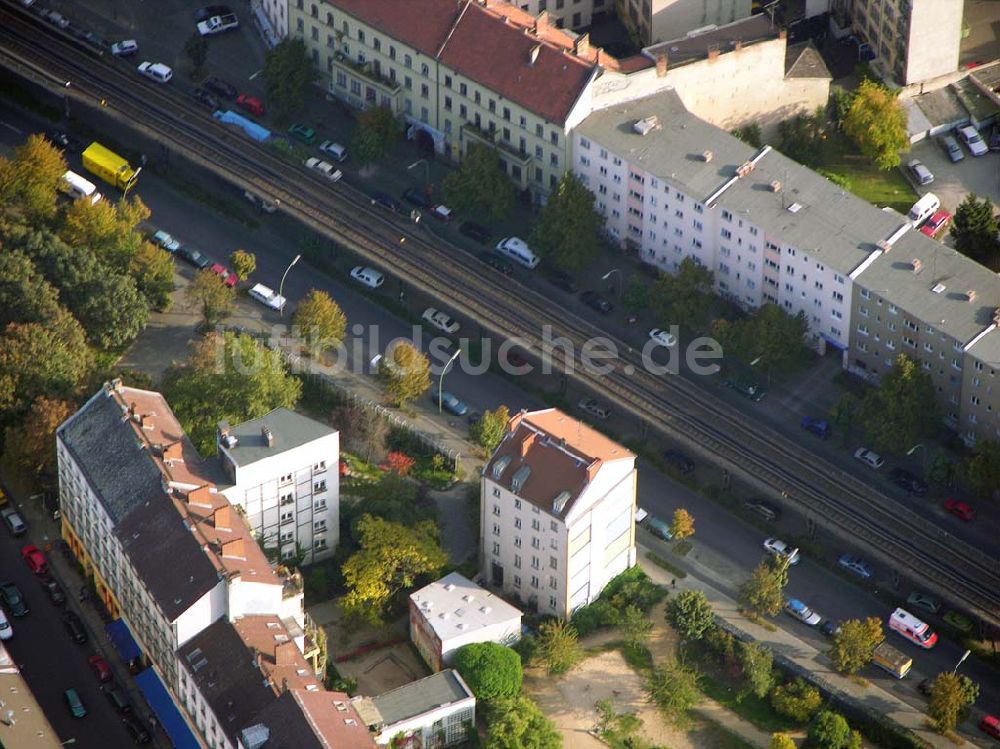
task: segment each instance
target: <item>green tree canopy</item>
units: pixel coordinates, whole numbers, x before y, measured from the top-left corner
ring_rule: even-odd
[[[191,64],[191,68],[190,76],[192,80],[201,80],[207,60],[208,52],[208,40],[196,30],[186,41],[184,45],[184,50]]]
[[[896,454],[901,454],[911,447],[923,436],[931,433],[939,420],[939,412],[936,405],[934,385],[929,374],[921,370],[918,364],[904,354],[900,354],[889,371],[882,375],[879,387],[870,391],[863,400],[861,411],[866,434],[875,448]]]
[[[238,249],[230,254],[230,263],[239,281],[244,282],[256,271],[256,258],[254,254],[242,249]]]
[[[975,702],[979,694],[979,686],[968,677],[950,672],[941,672],[931,684],[928,711],[936,729],[943,734],[953,730],[966,709]]]
[[[808,730],[808,740],[810,745],[819,749],[848,749],[851,743],[851,728],[844,717],[832,711],[824,710],[815,716]]]
[[[143,242],[132,259],[130,266],[130,274],[134,278],[138,290],[152,309],[165,312],[171,306],[173,293],[175,289],[173,256],[148,242]]]
[[[771,692],[771,704],[777,712],[800,723],[806,723],[820,708],[822,704],[822,697],[818,689],[809,684],[799,677],[793,681],[776,687]]]
[[[147,241],[138,227],[152,214],[138,196],[117,202],[103,201],[94,204],[84,200],[74,201],[65,211],[60,235],[68,246],[77,248],[85,247],[100,261],[121,274],[127,272],[135,255]]]
[[[786,733],[780,732],[772,733],[769,749],[797,749],[794,739]]]
[[[1000,243],[998,243],[998,224],[991,201],[987,198],[980,199],[973,193],[969,193],[956,209],[951,225],[950,231],[955,247],[960,253],[981,263],[995,271],[1000,269]]]
[[[289,37],[282,41],[266,53],[263,71],[268,101],[272,114],[279,123],[287,123],[303,111],[312,82],[318,77],[303,39]]]
[[[63,153],[40,134],[32,134],[15,150],[13,159],[0,158],[0,210],[20,209],[25,217],[32,222],[49,220],[55,215],[58,190],[62,177],[68,169]]]
[[[347,319],[341,308],[326,292],[315,289],[311,289],[297,307],[293,320],[294,325],[298,326],[301,337],[307,341],[311,351],[320,352],[343,341],[346,333]]]
[[[389,426],[386,418],[373,407],[353,404],[347,404],[333,411],[331,419],[341,434],[342,449],[347,449],[356,454],[366,462],[372,464],[380,463],[386,457]]]
[[[420,577],[437,575],[448,561],[447,555],[441,548],[438,541],[438,528],[434,522],[426,521],[409,527],[366,514],[357,524],[361,548],[344,563],[342,570],[348,591],[342,602],[345,613],[373,623],[380,622],[397,594],[413,587]]]
[[[871,661],[874,648],[885,639],[880,619],[872,616],[863,620],[853,619],[845,621],[834,636],[832,645],[828,653],[837,671],[848,674],[854,674]]]
[[[741,604],[767,616],[773,616],[780,612],[784,603],[783,591],[788,579],[787,570],[787,563],[769,558],[758,564],[749,578],[741,586],[739,592],[739,600]]]
[[[466,644],[456,652],[452,665],[461,675],[478,700],[486,702],[493,702],[500,699],[513,698],[520,694],[523,676],[520,656],[511,648],[492,642]]]
[[[537,637],[535,656],[537,663],[545,668],[550,675],[560,675],[569,671],[582,657],[582,651],[579,645],[577,632],[573,626],[561,620],[550,620],[540,625]]]
[[[211,328],[220,323],[232,314],[235,308],[236,298],[235,289],[226,285],[217,274],[207,268],[197,272],[193,280],[184,292],[188,305],[200,308],[202,317],[202,325],[206,328]]]
[[[762,699],[769,693],[774,685],[775,677],[773,666],[773,654],[767,646],[758,642],[746,642],[740,641],[737,650],[737,658],[743,674],[744,685],[741,691],[741,695],[751,694]]]
[[[699,687],[700,675],[694,667],[680,662],[670,656],[653,669],[648,679],[647,688],[652,699],[668,722],[676,724],[683,723],[689,711],[700,701],[702,696]]]
[[[430,365],[426,356],[408,342],[400,341],[389,349],[379,362],[378,375],[391,402],[398,407],[416,399],[430,388]]]
[[[504,218],[512,208],[514,200],[514,185],[501,168],[497,150],[478,143],[470,143],[458,167],[450,173],[443,183],[443,194],[448,205],[460,213],[472,215],[484,215],[491,219]]]
[[[19,251],[9,249],[0,254],[0,328],[12,322],[43,322],[51,318],[59,307],[58,293],[36,269],[31,259]]]
[[[684,590],[669,600],[667,607],[667,617],[671,624],[682,638],[686,640],[700,640],[710,628],[714,627],[714,613],[704,593],[699,590]]]
[[[600,234],[605,221],[594,207],[595,197],[575,173],[567,170],[543,207],[530,238],[530,243],[540,256],[558,267],[573,270],[581,269],[591,264],[599,254],[601,246]]]
[[[27,416],[14,426],[7,427],[5,435],[6,457],[15,465],[25,478],[36,480],[43,477],[49,480],[55,479],[57,475],[57,465],[55,431],[76,409],[75,403],[67,400],[49,398],[41,395],[35,399]]]
[[[722,319],[715,321],[712,326],[713,334],[722,346],[727,356],[734,356],[746,363],[759,360],[761,369],[768,371],[786,371],[801,361],[808,324],[805,314],[801,312],[793,316],[774,304],[766,303],[760,307],[749,317],[732,322]]]
[[[279,352],[265,347],[249,336],[227,332],[223,335],[213,333],[196,342],[186,365],[169,369],[164,378],[163,391],[189,437],[203,456],[215,454],[216,427],[219,421],[237,424],[261,416],[278,407],[294,408],[301,394],[301,381],[288,373]]]
[[[993,440],[978,440],[972,449],[972,454],[965,463],[965,476],[978,495],[986,499],[991,499],[1000,488],[1000,442]]]
[[[488,731],[486,740],[484,745],[485,749],[562,749],[562,739],[551,720],[547,718],[533,701],[522,695],[514,698],[499,700],[488,711]]]
[[[388,154],[399,135],[400,129],[399,123],[392,111],[383,107],[371,107],[358,114],[352,142],[352,149],[358,162],[364,165],[373,163],[381,160]]]
[[[713,294],[714,284],[711,272],[692,258],[686,257],[680,264],[677,272],[673,274],[662,273],[653,284],[651,295],[651,306],[661,323],[661,327],[676,324],[695,330],[701,329],[704,325],[713,302]]]
[[[491,411],[487,410],[470,428],[470,436],[474,442],[485,449],[488,453],[492,453],[500,443],[506,431],[510,416],[507,406],[502,405]]]
[[[637,648],[647,641],[651,632],[653,623],[645,612],[636,605],[628,605],[622,610],[619,628],[623,640],[628,647]]]
[[[800,114],[779,123],[779,150],[792,159],[811,168],[815,168],[821,163],[826,137],[826,119],[825,114],[822,109],[811,115]]]
[[[866,78],[860,83],[842,123],[844,132],[857,144],[863,156],[880,169],[887,170],[897,167],[900,162],[900,152],[909,148],[906,113],[899,101],[897,94],[881,84]]]

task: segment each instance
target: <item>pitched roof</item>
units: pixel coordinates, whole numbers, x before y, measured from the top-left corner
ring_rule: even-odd
[[[243,643],[256,654],[256,661],[260,676],[269,680],[273,689],[277,692],[293,689],[321,689],[322,685],[315,675],[296,644],[284,623],[276,615],[246,615],[233,620],[233,627]]]
[[[285,408],[278,408],[262,416],[229,428],[229,434],[237,440],[232,447],[224,446],[225,451],[235,462],[237,466],[245,466],[269,457],[276,456],[319,439],[337,433],[334,429],[314,419]],[[268,445],[263,433],[265,428],[269,431],[272,437],[272,444]]]
[[[833,78],[822,57],[811,41],[786,46],[785,67],[785,78]]]
[[[331,745],[320,739],[314,730],[309,718],[302,710],[293,693],[289,691],[283,694],[259,711],[248,725],[244,726],[240,733],[242,745],[248,749],[330,749]],[[370,749],[371,745],[367,745],[364,749]]]
[[[336,747],[336,749],[375,749],[375,743],[369,732],[367,727],[351,703],[349,696],[342,692],[290,690],[302,714],[308,719],[316,734],[321,738],[324,747]]]
[[[330,4],[346,12],[366,24],[375,28],[431,57],[435,57],[459,15],[462,2],[454,0],[363,0],[330,0]]]
[[[384,694],[370,699],[377,709],[385,726],[389,726],[423,714],[432,710],[470,699],[474,700],[474,696],[456,670],[446,669],[430,676],[404,685]]]

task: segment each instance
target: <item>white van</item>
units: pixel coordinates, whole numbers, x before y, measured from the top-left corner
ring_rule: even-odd
[[[338,162],[344,162],[347,158],[347,149],[341,144],[328,140],[325,141],[319,146],[320,150],[334,158]]]
[[[940,207],[940,201],[938,197],[932,193],[928,192],[921,197],[911,208],[908,214],[908,219],[914,227],[918,227],[935,213]]]
[[[384,274],[369,267],[357,266],[351,270],[351,278],[368,287],[368,288],[375,289],[381,286],[384,282]]]
[[[85,199],[89,200],[91,204],[95,204],[102,199],[102,195],[93,183],[73,171],[67,171],[63,176],[60,182],[59,187],[60,191],[67,195],[75,200],[80,199]]]
[[[531,250],[525,241],[517,237],[509,237],[501,240],[496,246],[496,251],[500,254],[530,269],[534,268],[539,264],[540,260]]]
[[[172,69],[168,66],[162,63],[154,63],[147,61],[143,61],[137,68],[139,73],[159,83],[168,83],[172,78]]]
[[[251,297],[270,308],[280,312],[286,304],[285,298],[262,284],[257,284],[250,289],[248,293]]]

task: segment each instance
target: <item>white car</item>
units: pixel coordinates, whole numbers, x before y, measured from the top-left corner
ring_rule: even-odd
[[[788,599],[785,605],[785,612],[807,625],[815,627],[822,621],[822,617],[812,610],[801,601],[797,599]]]
[[[12,638],[13,634],[13,630],[4,612],[0,609],[0,640],[8,640]]]
[[[884,464],[884,459],[876,453],[866,448],[862,447],[856,450],[854,454],[855,458],[861,461],[874,470],[880,469]]]
[[[363,266],[355,266],[350,273],[351,278],[372,289],[378,289],[384,282],[384,274],[372,268]]]
[[[304,165],[308,168],[317,172],[334,182],[339,181],[342,177],[342,172],[328,162],[314,157],[310,157],[305,160]]]
[[[958,129],[959,136],[969,151],[974,156],[982,156],[988,152],[988,148],[975,127],[969,125]]]
[[[673,347],[677,342],[676,337],[663,329],[655,328],[649,331],[649,338],[657,344],[666,347]]]
[[[449,334],[455,334],[461,326],[447,314],[432,307],[428,307],[422,314],[422,318],[430,324],[440,330]]]
[[[136,53],[139,48],[136,40],[129,39],[114,43],[111,46],[111,54],[117,57],[126,57]]]
[[[790,565],[796,565],[801,560],[798,548],[791,548],[784,542],[775,538],[767,538],[763,543],[763,548],[769,553],[780,558],[788,559]]]
[[[606,407],[599,404],[595,399],[589,398],[584,398],[578,402],[577,406],[581,410],[599,419],[604,420],[608,419],[612,412]]]
[[[339,162],[345,161],[347,157],[347,149],[342,145],[330,140],[325,140],[320,144],[319,149]]]
[[[285,298],[262,284],[257,284],[247,292],[251,297],[270,308],[280,312],[286,304]]]
[[[168,66],[162,63],[155,63],[148,61],[144,61],[138,65],[137,69],[140,74],[153,80],[160,83],[166,83],[170,81],[172,77],[172,69]]]

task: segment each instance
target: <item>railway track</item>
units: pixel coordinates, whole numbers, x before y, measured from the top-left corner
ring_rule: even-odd
[[[579,356],[584,342],[599,335],[611,339],[621,353],[631,348],[527,287],[519,287],[512,302],[509,283],[486,274],[478,259],[425,237],[380,209],[373,211],[368,196],[342,183],[336,185],[281,160],[277,155],[222,126],[178,92],[140,78],[130,66],[81,54],[81,44],[19,11],[0,4],[0,57],[4,64],[88,104],[107,107],[108,112],[242,188],[277,199],[286,212],[430,294],[448,300],[450,305],[502,336],[520,339],[536,353],[541,350],[543,325],[552,325],[553,334],[568,338],[574,346],[574,365],[567,375],[608,398],[644,422],[675,437],[680,435],[752,480],[768,486],[836,528],[841,533],[862,541],[889,567],[913,573],[950,600],[955,600],[994,625],[1000,625],[1000,560],[944,533],[930,522],[780,434],[730,412],[700,388],[678,376],[657,377],[645,371],[639,358],[630,353],[613,363],[613,373],[597,375],[584,369]]]

